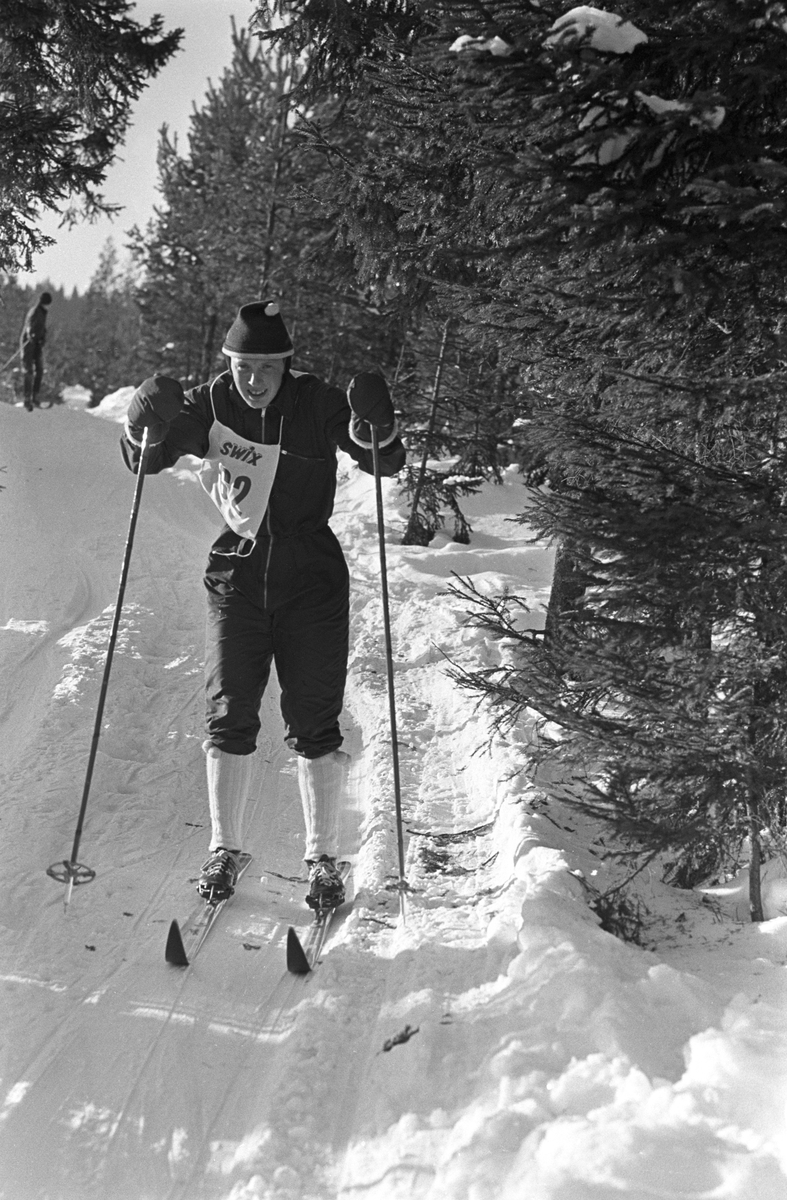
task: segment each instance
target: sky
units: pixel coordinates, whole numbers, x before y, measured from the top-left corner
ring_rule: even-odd
[[[58,229],[59,218],[53,213],[42,220],[42,229],[58,242],[37,258],[34,273],[19,275],[19,283],[39,286],[46,280],[69,291],[74,287],[83,293],[94,274],[102,247],[110,236],[122,254],[125,230],[136,224],[143,227],[152,216],[157,197],[156,155],[159,129],[166,123],[185,149],[190,114],[195,103],[200,106],[210,80],[217,83],[231,59],[231,17],[239,27],[246,25],[257,7],[253,0],[137,0],[129,16],[145,24],[157,13],[163,15],[165,31],[178,27],[185,30],[179,51],[145,89],[133,110],[132,126],[114,164],[108,172],[103,190],[107,201],[125,206],[113,219],[105,218],[93,224],[81,223],[70,230]]]

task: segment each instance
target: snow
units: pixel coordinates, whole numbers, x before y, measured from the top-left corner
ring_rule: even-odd
[[[136,389],[132,386],[121,388],[106,396],[102,400],[95,408],[87,410],[91,415],[123,423],[131,399]]]
[[[615,14],[591,6],[583,5],[569,10],[550,26],[549,33],[544,42],[545,46],[568,47],[585,42],[596,50],[605,53],[625,54],[633,52],[637,45],[648,41],[647,35],[630,22]],[[450,52],[462,54],[486,51],[497,57],[509,57],[514,51],[514,47],[498,35],[486,37],[463,34],[456,38],[449,48]],[[537,2],[532,7],[541,7]]]
[[[692,110],[692,105],[684,101],[668,100],[636,90],[635,94],[642,103],[656,114],[661,115],[672,112],[684,112]],[[702,110],[700,114],[692,117],[692,122],[697,125],[704,126],[715,130],[719,128],[725,118],[726,110],[723,106],[716,106]]]
[[[92,395],[90,390],[79,385],[63,387],[60,394],[60,399],[69,406],[76,409],[81,408],[85,408],[89,405]]]
[[[553,557],[511,518],[527,510],[528,493],[515,469],[462,502],[474,530],[468,547],[438,536],[428,548],[398,545],[406,508],[393,480],[384,483],[408,892],[401,921],[373,482],[343,459],[334,526],[346,549],[353,583],[351,663],[344,728],[353,765],[342,836],[354,864],[354,897],[313,976],[296,980],[282,971],[286,926],[306,927],[295,760],[283,744],[275,683],[265,698],[248,838],[253,864],[205,950],[186,973],[163,963],[168,921],[188,916],[207,840],[201,719],[203,611],[201,573],[217,520],[189,465],[146,481],[80,854],[97,878],[75,890],[68,910],[46,867],[70,856],[134,489],[116,444],[129,388],[91,410],[78,402],[42,412],[0,405],[0,534],[4,569],[0,582],[0,811],[6,882],[0,974],[4,1043],[0,1089],[0,1196],[9,1200],[401,1200],[745,1200],[783,1200],[787,1193],[787,915],[748,924],[741,879],[706,894],[666,888],[646,869],[631,886],[646,911],[642,948],[604,933],[588,904],[588,886],[603,891],[623,878],[590,825],[558,799],[562,780],[532,770],[533,727],[495,735],[484,707],[450,680],[450,661],[481,670],[512,651],[462,623],[462,606],[447,590],[456,574],[493,593],[507,587],[530,600],[532,626],[542,625]],[[769,893],[775,914],[785,912],[784,872],[774,871]]]
[[[471,51],[489,51],[493,56],[502,57],[509,57],[513,52],[513,47],[497,35],[490,38],[474,37],[465,34],[456,39],[449,48],[449,52],[460,53]]]
[[[555,46],[573,45],[587,40],[589,45],[598,52],[623,54],[633,52],[637,45],[648,42],[647,35],[630,22],[615,14],[590,6],[582,5],[571,9],[554,22],[544,45]]]

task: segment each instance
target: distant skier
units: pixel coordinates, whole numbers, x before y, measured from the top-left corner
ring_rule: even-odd
[[[24,406],[29,412],[37,405],[43,374],[43,348],[46,340],[48,307],[52,301],[50,292],[44,291],[34,305],[28,310],[20,337],[20,353],[23,370],[24,396]]]
[[[298,777],[306,827],[305,855],[311,881],[307,903],[318,911],[342,902],[345,889],[337,867],[340,811],[346,760],[339,723],[347,670],[349,611],[349,574],[340,545],[329,526],[336,486],[336,447],[348,453],[365,472],[373,472],[371,425],[377,427],[381,473],[388,477],[400,471],[406,459],[385,379],[376,373],[357,374],[346,393],[311,374],[290,370],[294,347],[276,303],[261,301],[242,306],[222,345],[230,367],[211,382],[184,393],[179,382],[159,374],[143,382],[132,399],[121,444],[127,465],[137,471],[145,426],[152,446],[146,470],[157,473],[188,453],[202,459],[199,479],[227,522],[210,550],[205,579],[208,605],[206,675],[207,784],[212,836],[198,885],[199,894],[214,902],[231,894],[236,882],[252,756],[260,727],[259,709],[273,660],[279,679],[286,740],[298,756]]]

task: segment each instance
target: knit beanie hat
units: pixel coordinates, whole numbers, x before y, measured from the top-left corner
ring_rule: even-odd
[[[240,357],[253,357],[273,360],[289,358],[293,355],[294,349],[288,332],[281,316],[278,303],[270,301],[257,301],[242,306],[226,336],[222,350],[225,355]]]
[[[40,295],[39,303],[46,306],[52,303],[52,296],[49,292],[45,291]]]

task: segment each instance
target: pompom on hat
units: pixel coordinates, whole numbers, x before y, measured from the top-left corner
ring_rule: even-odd
[[[225,338],[221,353],[233,357],[254,357],[260,359],[277,360],[291,357],[294,352],[293,345],[276,301],[258,301],[241,306],[236,317]]]

